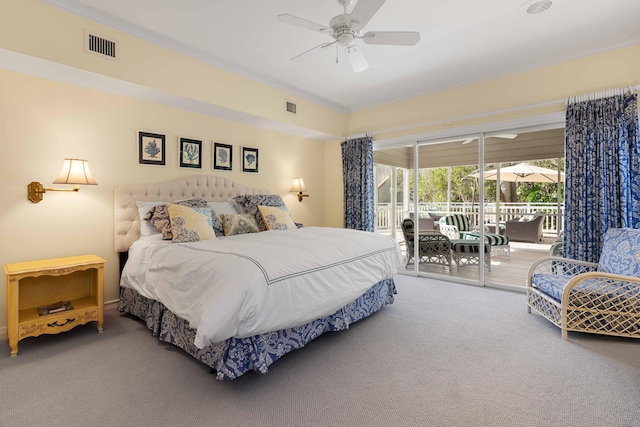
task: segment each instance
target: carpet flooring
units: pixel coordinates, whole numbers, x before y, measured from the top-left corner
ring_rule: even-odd
[[[18,356],[10,359],[8,343],[0,343],[4,356],[0,358],[0,426],[445,426],[640,426],[640,340],[571,333],[568,341],[562,341],[560,330],[537,314],[527,314],[524,294],[399,275],[396,280],[398,291],[395,303],[343,332],[328,333],[274,363],[266,375],[249,373],[233,381],[217,382],[208,368],[172,345],[160,343],[139,320],[110,311],[105,317],[104,334],[98,334],[94,324],[85,325],[63,334],[26,339],[20,342]]]

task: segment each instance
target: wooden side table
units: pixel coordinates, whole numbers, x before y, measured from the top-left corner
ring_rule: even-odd
[[[4,268],[7,280],[7,320],[8,338],[12,357],[16,356],[18,351],[18,342],[23,338],[45,334],[54,334],[67,331],[78,325],[96,321],[99,333],[103,331],[104,305],[104,268],[105,260],[95,255],[79,256],[6,264]],[[60,301],[69,301],[74,309],[52,314],[39,315],[38,307],[53,304]]]

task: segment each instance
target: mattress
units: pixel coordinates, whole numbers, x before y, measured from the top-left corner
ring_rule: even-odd
[[[362,231],[321,227],[307,227],[293,230],[280,230],[224,237],[198,242],[177,244],[162,240],[156,236],[144,237],[133,244],[121,278],[121,287],[132,289],[146,298],[160,302],[174,314],[188,323],[189,328],[195,330],[194,345],[199,348],[232,338],[245,338],[273,331],[288,329],[330,315],[362,295],[375,284],[394,277],[401,263],[401,253],[396,241],[387,236]]]

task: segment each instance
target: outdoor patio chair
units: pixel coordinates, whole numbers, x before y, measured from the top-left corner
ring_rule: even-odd
[[[458,269],[462,266],[469,265],[480,265],[480,240],[460,239],[456,240],[451,240],[452,257],[455,262]],[[491,246],[485,243],[484,248],[484,267],[491,271]]]
[[[476,240],[480,240],[480,232],[476,229],[472,229],[468,217],[462,214],[451,214],[441,218],[439,230],[453,240],[457,239]],[[494,233],[484,232],[485,241],[489,246],[494,255],[502,255],[510,259],[510,241],[509,237]]]
[[[445,265],[451,268],[451,243],[448,237],[434,230],[419,230],[418,240],[419,242],[419,262]],[[406,260],[405,269],[414,257],[414,224],[413,220],[409,218],[404,218],[401,225],[406,245]]]
[[[477,229],[472,229],[472,227],[468,217],[463,214],[450,214],[441,217],[439,221],[441,227],[445,225],[448,232],[450,238],[459,239],[464,239],[466,234],[473,231],[477,231]],[[457,232],[457,236],[453,235]]]
[[[419,215],[418,223],[419,227],[419,232],[425,231],[429,231],[434,229],[434,221],[431,217],[427,216],[428,217],[424,217],[421,215]],[[414,221],[414,225],[415,223],[415,215],[412,211],[409,214],[410,219]]]
[[[640,338],[640,230],[627,228],[608,229],[604,237],[604,243],[598,264],[558,257],[549,257],[541,258],[532,265],[528,274],[527,295],[527,309],[530,314],[532,308],[561,329],[563,339],[567,340],[569,331],[576,331],[627,337]]]
[[[521,218],[506,221],[505,228],[505,234],[513,241],[538,243],[542,240],[543,232],[542,233],[544,216],[536,213],[531,215],[521,217]]]

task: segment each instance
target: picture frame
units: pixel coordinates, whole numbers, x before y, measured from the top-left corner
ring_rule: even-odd
[[[232,145],[217,142],[213,142],[213,169],[216,170],[232,171],[233,167],[233,149]]]
[[[179,159],[179,167],[183,168],[198,169],[202,169],[202,141],[183,137],[179,137],[179,151],[178,155]]]
[[[242,147],[242,172],[258,173],[258,161],[259,159],[258,154],[258,149],[254,148],[246,147]]]
[[[165,149],[165,136],[166,135],[142,131],[138,131],[138,142],[139,164],[165,166],[166,162]]]

